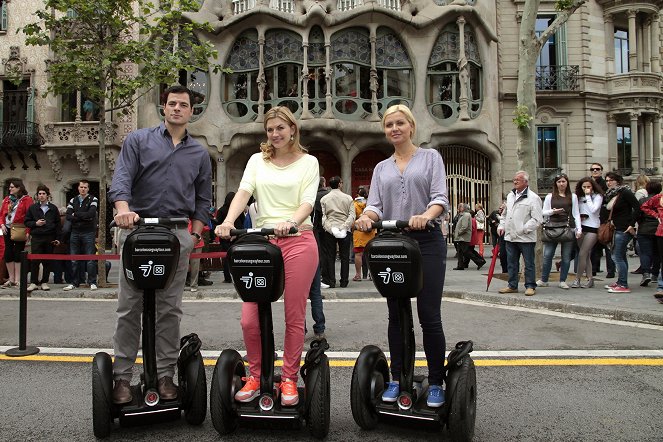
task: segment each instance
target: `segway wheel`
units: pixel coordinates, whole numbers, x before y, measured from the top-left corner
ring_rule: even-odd
[[[185,418],[188,423],[192,425],[199,425],[203,423],[206,417],[207,411],[207,389],[205,368],[202,357],[199,356],[191,363],[196,365],[198,371],[195,385],[187,385],[188,388],[194,388],[191,398],[191,402],[189,405],[184,411]]]
[[[105,438],[109,436],[111,432],[112,416],[110,398],[106,397],[104,385],[105,383],[109,393],[113,388],[109,388],[112,384],[112,379],[105,379],[98,367],[96,356],[92,364],[93,416],[93,431],[96,438]]]
[[[379,417],[374,405],[380,398],[384,389],[385,382],[389,380],[388,364],[384,353],[376,346],[369,345],[363,348],[354,366],[351,384],[351,409],[354,420],[363,430],[372,430],[378,425]]]
[[[210,398],[210,413],[214,427],[219,434],[228,434],[234,432],[238,426],[238,417],[235,411],[234,402],[234,395],[241,387],[241,379],[245,374],[245,367],[241,357],[237,351],[227,349],[222,352],[217,361],[213,374]]]
[[[451,401],[448,419],[448,427],[452,441],[459,442],[471,441],[474,435],[474,431],[476,414],[476,372],[473,360],[469,356],[464,358],[462,364],[457,370],[457,380],[455,389],[447,398]]]
[[[311,381],[306,383],[307,387],[306,395],[309,406],[307,413],[307,425],[310,433],[314,438],[323,439],[328,435],[330,423],[330,371],[328,357],[323,354],[318,365],[308,373],[307,382],[310,378]]]

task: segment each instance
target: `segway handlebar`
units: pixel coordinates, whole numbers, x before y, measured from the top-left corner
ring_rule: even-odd
[[[373,222],[371,226],[375,229],[392,230],[403,230],[409,226],[409,220],[383,220],[381,221]],[[429,221],[427,224],[426,230],[430,231],[436,228],[434,221]]]
[[[155,225],[160,225],[170,227],[179,226],[183,227],[188,225],[189,218],[185,217],[176,217],[154,218],[149,218],[140,218],[136,223],[135,221],[134,226]],[[110,222],[109,228],[116,227],[117,226],[114,220]]]
[[[275,234],[275,228],[251,228],[247,229],[230,229],[230,236],[242,236],[248,234],[256,234],[264,236],[269,236]],[[295,227],[291,227],[288,233],[290,234],[294,234],[298,232],[298,229]]]

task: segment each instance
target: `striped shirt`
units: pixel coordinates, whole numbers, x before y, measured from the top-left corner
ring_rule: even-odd
[[[445,166],[441,156],[437,150],[428,148],[418,148],[402,174],[398,168],[393,155],[377,164],[373,172],[367,205],[364,211],[374,211],[382,220],[409,220],[411,216],[422,214],[432,205],[441,205],[444,209],[442,213],[435,221],[441,224],[443,216],[449,209],[449,205]]]

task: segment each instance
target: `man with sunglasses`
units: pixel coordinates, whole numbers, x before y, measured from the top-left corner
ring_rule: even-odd
[[[600,272],[600,264],[604,249],[605,250],[607,274],[606,275],[607,278],[614,278],[615,276],[616,267],[611,255],[609,248],[598,241],[593,248],[591,253],[592,271],[594,277]],[[604,193],[607,191],[608,187],[606,182],[602,175],[603,171],[603,166],[599,163],[592,163],[589,170],[591,178],[601,187]],[[601,209],[600,220],[602,223],[606,221],[609,214],[605,209]]]

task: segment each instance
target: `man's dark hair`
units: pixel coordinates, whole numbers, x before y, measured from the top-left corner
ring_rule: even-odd
[[[82,183],[87,184],[89,188],[89,181],[85,179],[80,179],[79,182],[79,186]]]
[[[323,189],[326,185],[326,180],[324,176],[320,176],[319,180],[319,184],[318,189]]]
[[[332,189],[338,189],[341,181],[341,178],[338,176],[334,176],[329,180],[329,184]]]
[[[174,85],[169,87],[162,92],[161,99],[162,105],[166,104],[168,97],[171,93],[178,94],[184,93],[188,94],[189,98],[189,104],[193,107],[194,99],[194,95],[192,91],[186,87],[178,84],[179,85]]]
[[[42,184],[41,184],[37,186],[36,190],[37,194],[41,191],[43,191],[48,195],[50,195],[50,190],[46,185]]]

